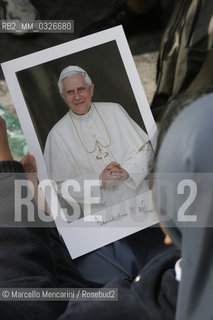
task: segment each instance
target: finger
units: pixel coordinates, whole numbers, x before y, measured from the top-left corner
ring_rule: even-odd
[[[6,123],[4,119],[0,116],[0,126],[5,127],[6,127]]]
[[[114,167],[116,166],[109,168],[103,170],[106,172],[122,172],[122,171],[121,167]]]
[[[5,120],[1,117],[0,118],[0,130],[1,132],[0,137],[1,139],[5,137],[7,137],[7,133],[6,124]]]
[[[122,179],[127,179],[129,176],[128,172],[124,169],[122,167],[121,169],[121,175]]]
[[[20,161],[22,164],[26,173],[35,173],[37,172],[37,168],[36,161],[33,155],[29,154],[27,155]]]
[[[121,168],[113,167],[113,168],[105,170],[105,173],[111,175],[117,173],[122,174],[122,172]]]
[[[123,176],[119,173],[115,173],[111,175],[107,175],[106,174],[105,179],[109,181],[112,180],[120,180],[122,177]]]
[[[7,134],[6,124],[5,120],[1,117],[0,118],[0,161],[14,160],[13,159],[13,157],[10,151]]]
[[[114,167],[116,167],[120,168],[120,164],[116,162],[111,162],[110,164],[105,167],[105,169],[110,169]]]

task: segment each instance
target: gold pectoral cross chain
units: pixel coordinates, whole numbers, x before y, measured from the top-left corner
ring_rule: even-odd
[[[76,133],[83,148],[87,153],[91,154],[95,152],[98,145],[98,154],[96,157],[96,159],[100,159],[103,161],[105,166],[106,166],[106,160],[105,158],[110,154],[107,152],[103,152],[103,149],[102,151],[101,146],[105,148],[110,146],[111,144],[111,138],[109,132],[105,123],[99,112],[94,103],[92,103],[93,106],[97,113],[99,117],[102,122],[108,136],[109,142],[105,145],[104,145],[96,139],[94,149],[90,150],[88,150],[81,137],[78,130],[74,120],[72,117],[71,113],[69,113],[70,117],[71,120],[75,129]],[[95,139],[95,136],[94,137]]]

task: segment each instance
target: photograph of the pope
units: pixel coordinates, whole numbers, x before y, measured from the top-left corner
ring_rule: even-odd
[[[92,195],[99,198],[98,204],[92,204],[92,213],[111,206],[133,197],[148,190],[148,185],[146,178],[149,172],[149,163],[153,153],[149,138],[145,132],[128,114],[120,104],[109,102],[99,102],[93,101],[93,94],[95,89],[95,85],[87,72],[79,66],[70,66],[65,67],[61,72],[58,81],[59,93],[67,106],[67,113],[53,126],[48,135],[45,143],[44,156],[48,172],[50,176],[58,185],[58,196],[62,198],[68,204],[72,205],[72,199],[74,199],[81,205],[83,211],[83,206],[87,200],[84,193],[84,181],[87,179],[95,179],[100,181],[100,186],[96,186],[91,189]],[[80,188],[77,192],[70,188],[65,190],[62,186],[69,179],[73,179],[78,182]]]
[[[14,91],[17,96],[16,107],[30,151],[36,157],[39,183],[52,181],[51,188],[42,189],[55,219],[55,223],[72,258],[72,263],[85,279],[102,285],[116,277],[132,280],[152,257],[164,250],[163,236],[159,228],[151,227],[157,220],[152,209],[149,181],[151,159],[153,155],[152,145],[155,141],[156,127],[125,37],[120,26],[96,35],[81,38],[19,58],[16,62],[16,71],[11,80],[17,79],[17,86]],[[85,190],[87,180],[91,183],[91,194],[87,199]],[[85,207],[91,209],[90,221],[85,220]],[[57,268],[61,268],[61,263],[57,260]],[[9,64],[8,73],[10,74],[12,68]],[[103,225],[97,224],[102,218]],[[99,200],[95,203],[91,202],[91,199]],[[53,246],[52,251],[59,249]]]

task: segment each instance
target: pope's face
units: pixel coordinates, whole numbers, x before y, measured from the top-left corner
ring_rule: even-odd
[[[79,115],[81,115],[85,114],[89,111],[91,103],[91,99],[93,95],[94,86],[93,84],[89,86],[85,81],[84,76],[80,74],[75,74],[70,77],[64,79],[63,82],[63,90],[61,94],[62,97],[71,110],[75,113]]]

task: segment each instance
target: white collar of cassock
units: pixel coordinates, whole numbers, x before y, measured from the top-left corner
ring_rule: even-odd
[[[75,119],[79,120],[83,120],[88,119],[91,114],[92,113],[94,108],[92,104],[91,105],[91,106],[89,110],[86,114],[80,115],[79,115],[75,113],[70,109],[69,112],[71,116]]]
[[[177,260],[177,261],[175,265],[175,271],[176,279],[179,283],[181,281],[182,269],[182,259],[181,259]]]

